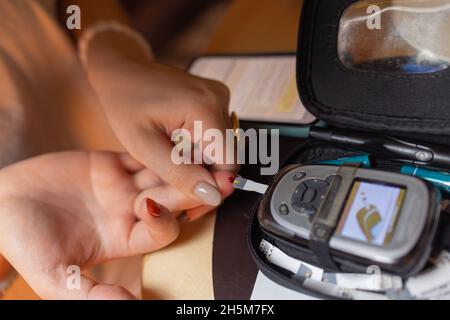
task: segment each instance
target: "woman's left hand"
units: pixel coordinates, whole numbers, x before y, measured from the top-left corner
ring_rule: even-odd
[[[125,288],[98,283],[84,275],[80,275],[80,288],[76,289],[66,286],[76,267],[82,270],[108,260],[141,254],[160,249],[173,241],[178,236],[179,228],[174,212],[179,212],[192,205],[193,201],[166,184],[149,170],[145,169],[128,155],[103,152],[67,152],[41,156],[15,164],[0,171],[0,203],[0,251],[40,297],[50,299],[129,299],[134,298]],[[231,192],[232,186],[227,180],[227,174],[218,172],[214,177],[223,184],[222,189]]]

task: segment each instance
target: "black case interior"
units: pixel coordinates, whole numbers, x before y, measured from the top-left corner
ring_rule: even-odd
[[[331,298],[318,293],[307,290],[302,287],[302,279],[268,262],[263,253],[259,250],[259,246],[262,239],[267,240],[287,254],[302,261],[318,266],[328,272],[337,272],[366,273],[367,268],[372,264],[370,261],[356,261],[345,259],[344,257],[332,256],[337,265],[338,269],[325,268],[321,266],[314,254],[307,245],[302,246],[280,237],[267,232],[259,225],[257,214],[264,196],[260,196],[253,208],[248,231],[248,243],[252,255],[259,269],[269,278],[281,285],[290,289],[317,297],[322,298]],[[293,164],[301,164],[305,165],[338,158],[349,157],[356,155],[353,151],[346,150],[328,143],[314,140],[306,140],[297,148],[283,165],[286,166]],[[426,261],[433,243],[422,243],[422,248],[418,250],[415,259],[408,262],[401,271],[401,275],[405,279],[411,275],[415,274],[426,266]],[[398,172],[401,166],[397,163],[385,160],[372,161],[372,168],[387,171]],[[435,253],[439,252],[440,248],[435,248]],[[442,216],[447,219],[448,214]]]
[[[450,69],[430,74],[397,74],[356,70],[350,70],[339,61],[337,50],[337,43],[340,19],[343,13],[355,0],[304,0],[299,35],[297,59],[297,76],[299,91],[304,106],[318,118],[325,121],[330,126],[350,128],[358,130],[393,134],[418,140],[450,145],[450,112],[450,93],[449,86]],[[255,205],[248,233],[248,241],[251,253],[258,267],[266,276],[285,287],[317,297],[330,298],[303,288],[301,279],[269,263],[258,248],[262,238],[274,244],[288,254],[301,260],[314,264],[316,256],[306,247],[301,247],[267,233],[259,225],[256,213],[262,196]],[[353,152],[322,142],[307,140],[294,151],[285,165],[294,164],[306,164],[323,160],[330,160],[354,155]],[[342,260],[339,264],[341,272],[365,272],[367,266]],[[376,159],[372,165],[376,169],[399,171],[401,166],[394,162]]]
[[[401,136],[414,137],[421,140],[450,145],[450,92],[449,88],[450,68],[438,72],[425,74],[399,74],[361,70],[352,70],[343,65],[338,57],[337,46],[340,19],[346,9],[357,0],[304,0],[299,34],[297,74],[300,93],[304,106],[317,117],[331,125],[365,130],[389,132]]]

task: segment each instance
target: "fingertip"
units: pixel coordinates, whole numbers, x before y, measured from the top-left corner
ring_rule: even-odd
[[[180,231],[179,224],[175,216],[166,208],[160,204],[150,198],[146,198],[144,207],[147,215],[147,219],[143,219],[147,225],[154,237],[154,240],[161,243],[160,246],[165,246],[169,244],[175,240],[178,236]]]
[[[219,171],[211,173],[215,179],[220,192],[223,200],[234,192],[233,184],[235,179],[237,175],[235,173],[224,171]],[[199,219],[216,208],[215,206],[199,206],[201,207],[194,208],[186,211],[186,215],[190,221],[188,222],[193,222]]]
[[[153,217],[157,218],[161,216],[163,210],[161,206],[162,205],[160,205],[151,199],[149,198],[148,197],[145,201],[146,203],[146,207],[148,214],[149,214]]]
[[[221,193],[224,198],[225,198],[232,194],[234,190],[233,185],[235,179],[237,175],[236,174],[232,172],[222,171],[217,171],[219,172],[214,172],[213,175],[215,179]]]
[[[153,200],[147,197],[147,198],[136,199],[137,217],[139,220],[134,226],[130,236],[130,244],[134,251],[138,254],[146,252],[151,252],[162,248],[170,244],[178,237],[180,230],[179,224],[176,218],[169,210]]]
[[[125,288],[113,285],[98,284],[91,288],[88,294],[88,300],[136,300],[136,297],[127,290]]]
[[[137,218],[144,221],[148,221],[152,218],[161,218],[167,216],[172,216],[167,208],[166,208],[159,203],[155,201],[147,195],[146,196],[145,192],[137,196],[135,203],[135,210]]]

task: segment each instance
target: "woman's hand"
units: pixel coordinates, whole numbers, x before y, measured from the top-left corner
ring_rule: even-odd
[[[171,243],[178,235],[179,227],[174,215],[168,211],[181,211],[193,205],[192,200],[166,184],[150,171],[125,154],[90,152],[68,152],[47,155],[21,162],[0,171],[0,203],[0,251],[37,293],[41,297],[51,299],[129,299],[134,297],[123,288],[98,283],[85,276],[81,276],[81,286],[79,290],[70,290],[66,285],[69,276],[68,267],[74,265],[83,270],[107,260],[140,254],[159,249]],[[231,191],[231,185],[227,180],[227,174],[218,172],[213,178],[221,184],[221,189]]]
[[[194,138],[194,121],[201,121],[203,130],[218,129],[225,135],[225,129],[231,127],[228,113],[229,93],[226,86],[218,82],[193,76],[183,71],[150,61],[143,51],[139,53],[139,47],[134,40],[118,34],[103,34],[91,42],[86,69],[91,83],[95,89],[104,107],[113,130],[128,152],[138,161],[154,171],[165,181],[191,198],[198,200],[197,216],[220,204],[223,198],[219,187],[213,176],[213,172],[219,170],[229,172],[231,177],[239,169],[237,165],[216,163],[207,169],[204,165],[188,164],[176,165],[170,157],[174,145],[171,140],[172,133],[177,129],[187,129]],[[225,153],[226,146],[223,141],[224,149],[217,150],[219,159]],[[204,145],[210,143],[203,140]]]

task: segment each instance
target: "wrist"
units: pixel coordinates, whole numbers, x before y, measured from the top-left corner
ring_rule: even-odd
[[[154,59],[151,47],[143,37],[129,27],[116,22],[105,21],[89,27],[82,36],[79,42],[79,53],[81,62],[88,76],[91,81],[103,76],[109,77],[114,76],[114,73],[120,74],[126,70],[127,66],[134,65],[144,65],[152,63]]]
[[[87,72],[100,72],[118,67],[124,64],[132,63],[135,64],[145,64],[153,62],[153,57],[150,53],[149,49],[144,47],[134,39],[124,34],[106,31],[100,34],[91,40],[85,53],[83,64]]]

